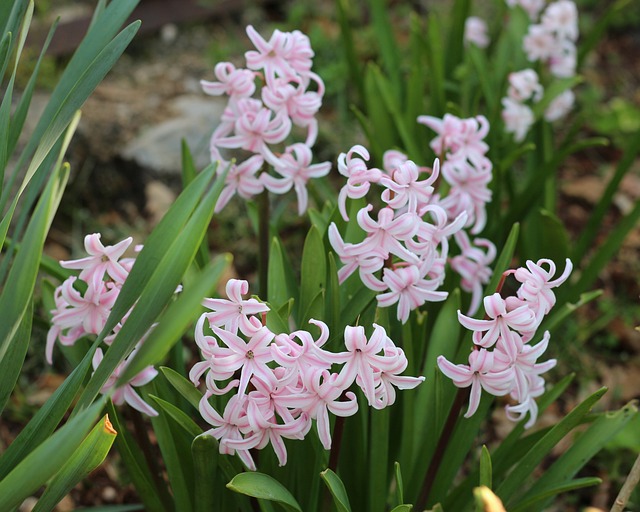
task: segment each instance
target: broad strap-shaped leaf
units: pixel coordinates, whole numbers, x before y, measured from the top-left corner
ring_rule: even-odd
[[[196,478],[194,484],[194,508],[195,512],[210,512],[216,509],[216,493],[219,492],[214,484],[217,479],[217,464],[219,445],[216,439],[209,435],[196,436],[191,446],[192,457],[193,459]]]
[[[40,260],[48,230],[57,209],[69,175],[68,165],[58,169],[52,176],[37,205],[21,243],[17,258],[10,270],[0,296],[0,311],[2,311],[4,321],[0,322],[0,359],[4,358],[10,343],[18,329],[27,308],[30,303],[39,268]]]
[[[523,497],[522,502],[547,493],[550,489],[554,489],[563,484],[569,484],[580,469],[605,446],[607,442],[611,439],[627,425],[632,418],[638,414],[638,408],[637,403],[631,402],[618,411],[602,414],[572,445],[565,453],[548,468]]]
[[[301,273],[300,296],[298,312],[298,326],[304,326],[310,318],[319,319],[324,318],[324,301],[320,301],[316,299],[318,295],[326,290],[326,275],[327,271],[326,256],[322,236],[314,225],[312,226],[307,235],[303,249],[301,265]]]
[[[174,293],[182,277],[192,261],[212,217],[215,204],[224,183],[225,174],[219,176],[214,186],[209,190],[191,217],[182,228],[174,226],[173,236],[156,245],[165,247],[153,247],[159,252],[146,254],[146,261],[137,260],[124,284],[101,337],[114,317],[118,302],[126,291],[130,301],[137,295],[139,299],[87,385],[78,403],[79,408],[86,407],[95,398],[106,381],[118,365],[133,349],[135,345],[149,329]],[[148,279],[143,288],[133,289],[137,280],[129,281],[134,276],[140,278],[140,273],[148,275]],[[145,249],[149,251],[150,247],[144,247],[138,258],[143,256]],[[195,180],[187,190],[199,182]],[[136,268],[140,268],[141,272],[134,274]],[[177,200],[172,209],[178,206]],[[145,263],[152,267],[146,268]],[[124,316],[125,310],[119,318]]]
[[[209,296],[216,287],[221,276],[232,260],[231,255],[225,254],[217,257],[201,272],[191,288],[184,288],[176,301],[169,306],[158,324],[136,353],[121,376],[117,385],[126,383],[146,367],[161,362],[176,342],[180,342],[183,334],[192,323],[199,315],[200,310],[199,306],[204,298]]]
[[[572,480],[568,482],[553,485],[540,493],[528,498],[524,499],[508,510],[511,512],[524,512],[532,509],[531,507],[535,505],[534,509],[542,510],[543,505],[540,504],[541,501],[548,500],[559,494],[568,492],[587,487],[599,486],[602,482],[602,479],[597,477],[585,477]]]
[[[111,447],[117,434],[109,420],[106,414],[97,424],[49,483],[33,510],[36,512],[52,510],[59,501],[79,482],[87,476],[103,462]]]
[[[586,415],[590,412],[592,408],[606,392],[606,388],[601,388],[582,402],[558,423],[537,443],[533,446],[496,490],[496,493],[508,504],[527,478],[529,478],[535,468],[562,438],[582,422]]]
[[[13,338],[10,342],[8,349],[4,357],[0,359],[0,416],[13,390],[21,372],[31,337],[31,332],[33,317],[33,301],[29,300],[28,306],[24,313],[20,324]]]
[[[197,410],[199,409],[199,403],[202,397],[202,395],[198,389],[187,379],[174,370],[168,367],[159,367],[160,371],[176,391],[184,398]]]
[[[332,495],[334,503],[338,512],[351,512],[351,508],[346,490],[342,481],[335,472],[328,468],[319,474]]]
[[[105,402],[102,398],[89,408],[70,420],[54,434],[36,448],[25,458],[5,477],[0,482],[0,510],[11,510],[21,504],[23,500],[30,496],[42,485],[55,475],[74,454],[95,422]]]
[[[161,512],[173,510],[172,501],[165,484],[159,477],[155,479],[142,451],[137,442],[120,422],[118,414],[110,400],[107,407],[114,428],[118,433],[115,442],[116,449],[120,455],[125,469],[144,505],[144,509],[151,512]]]
[[[279,504],[286,510],[292,512],[302,512],[298,503],[289,491],[279,482],[270,476],[259,472],[245,472],[237,475],[227,484],[227,488],[233,491],[260,499],[271,501]]]
[[[491,456],[485,444],[482,447],[479,464],[480,466],[480,474],[479,485],[484,486],[490,489],[492,488],[492,467]]]
[[[178,407],[167,401],[154,395],[149,395],[149,398],[158,405],[160,409],[170,416],[185,432],[194,438],[202,434],[202,430],[195,421]]]

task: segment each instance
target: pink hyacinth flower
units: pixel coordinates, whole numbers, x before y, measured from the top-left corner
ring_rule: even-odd
[[[202,301],[202,305],[213,312],[204,314],[211,326],[223,326],[226,331],[237,334],[239,327],[247,336],[255,332],[255,326],[249,321],[248,317],[252,315],[258,315],[271,311],[267,305],[253,298],[245,299],[242,296],[247,294],[249,290],[249,283],[245,280],[231,279],[226,283],[226,292],[228,299],[219,299],[207,298]]]
[[[338,170],[343,176],[347,177],[347,183],[342,188],[339,194],[338,201],[339,210],[343,218],[347,221],[349,220],[346,210],[346,201],[347,197],[354,199],[362,198],[368,193],[371,183],[378,183],[382,176],[382,171],[376,168],[368,169],[366,163],[370,158],[368,150],[360,145],[355,145],[346,153],[341,153],[338,158]],[[358,155],[363,158],[354,157],[354,154]]]
[[[85,235],[84,244],[85,249],[89,256],[82,259],[62,261],[60,263],[62,267],[69,269],[82,270],[78,278],[92,284],[94,289],[98,289],[101,282],[106,274],[113,280],[118,283],[123,283],[130,272],[118,261],[130,245],[133,239],[129,237],[112,246],[105,246],[100,242],[101,234],[95,232],[94,234]]]
[[[247,69],[236,69],[234,65],[228,62],[222,62],[215,65],[214,72],[219,82],[213,82],[202,80],[200,82],[204,92],[207,94],[217,96],[225,94],[235,99],[251,97],[255,91],[255,72]]]
[[[330,162],[326,162],[318,164],[311,164],[312,158],[312,153],[310,147],[305,144],[297,143],[288,147],[283,155],[279,157],[273,169],[283,177],[281,179],[264,173],[261,175],[261,179],[267,189],[274,193],[283,194],[287,192],[293,187],[296,193],[298,201],[298,213],[301,215],[306,211],[308,203],[308,194],[306,186],[309,180],[313,178],[317,178],[325,176],[329,173],[331,166]]]
[[[150,416],[156,416],[159,414],[136,393],[133,387],[139,387],[148,384],[157,376],[158,372],[152,366],[148,366],[131,379],[128,383],[118,388],[115,387],[117,381],[129,362],[135,354],[135,350],[129,357],[119,364],[100,390],[101,394],[106,394],[115,388],[111,398],[114,404],[121,405],[125,402],[135,409]],[[95,353],[92,362],[94,370],[97,369],[103,358],[103,352],[99,347]]]

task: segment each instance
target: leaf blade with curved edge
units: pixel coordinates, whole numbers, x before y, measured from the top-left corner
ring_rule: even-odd
[[[105,402],[105,399],[101,399],[80,414],[70,420],[54,434],[36,448],[25,458],[7,475],[0,482],[0,510],[11,510],[21,504],[23,500],[30,496],[42,485],[57,473],[64,464],[73,454],[82,442],[96,420]]]
[[[199,409],[199,403],[202,395],[192,383],[173,369],[166,367],[159,367],[160,370],[169,383],[197,410]]]
[[[201,272],[198,279],[192,288],[183,290],[176,301],[169,306],[156,327],[142,345],[119,378],[117,385],[121,385],[131,379],[146,367],[154,365],[161,361],[171,349],[175,343],[180,341],[183,334],[199,313],[198,309],[204,297],[209,296],[211,291],[216,287],[220,278],[232,259],[231,255],[225,254],[217,257]]]
[[[302,512],[300,506],[288,490],[279,482],[268,475],[257,472],[247,472],[236,475],[226,486],[230,490],[253,497],[270,501],[280,504],[286,510],[292,512]]]
[[[334,503],[338,512],[351,512],[351,508],[346,490],[342,481],[335,472],[328,468],[321,472],[320,475],[330,491],[334,501]]]
[[[603,396],[607,389],[601,388],[576,407],[558,423],[539,441],[532,447],[500,485],[496,490],[496,494],[509,506],[508,504],[522,484],[532,473],[534,469],[552,448],[567,434],[580,423],[599,399]]]
[[[33,510],[35,512],[52,510],[55,506],[75,485],[86,477],[103,462],[113,443],[117,434],[111,424],[106,414],[92,430],[52,479],[48,483],[46,488]]]

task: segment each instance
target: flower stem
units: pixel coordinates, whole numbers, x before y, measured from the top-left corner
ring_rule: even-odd
[[[639,454],[636,460],[619,493],[612,507],[610,512],[622,512],[629,500],[634,489],[640,481],[640,456]]]
[[[336,421],[334,427],[332,443],[329,460],[328,468],[335,472],[337,468],[340,452],[344,430],[345,417],[341,416],[337,416]]]
[[[463,405],[468,399],[470,388],[459,388],[453,404],[441,433],[440,437],[423,482],[421,493],[416,505],[416,510],[422,510],[425,508],[428,498],[444,456]]]
[[[270,238],[269,229],[269,191],[265,189],[259,196],[258,203],[258,239],[259,247],[258,262],[259,292],[261,300],[268,300],[268,278],[269,256],[269,242]]]

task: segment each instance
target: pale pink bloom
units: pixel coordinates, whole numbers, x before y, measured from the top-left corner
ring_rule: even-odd
[[[267,305],[253,298],[245,299],[242,296],[247,294],[249,290],[249,283],[245,280],[230,279],[227,283],[225,289],[228,299],[219,299],[207,298],[202,301],[202,305],[213,312],[203,314],[209,322],[210,326],[224,326],[225,330],[237,334],[239,327],[245,335],[252,335],[255,331],[255,326],[250,323],[248,317],[252,315],[258,315],[271,311]]]
[[[507,417],[512,421],[517,422],[523,419],[527,413],[531,413],[529,419],[525,424],[525,428],[527,429],[534,425],[537,419],[538,413],[538,406],[534,398],[541,396],[545,390],[545,383],[544,378],[536,375],[532,375],[527,377],[529,378],[529,392],[527,396],[522,399],[518,405],[507,405],[505,409]]]
[[[518,352],[513,357],[504,353],[499,346],[495,352],[495,360],[499,359],[503,361],[506,367],[511,367],[514,371],[514,380],[512,392],[510,393],[520,401],[524,401],[529,394],[530,386],[533,376],[537,376],[548,371],[556,365],[556,360],[552,359],[542,363],[537,362],[540,356],[546,351],[550,337],[549,332],[545,331],[543,338],[537,345],[524,344],[520,344]]]
[[[312,319],[308,322],[317,326],[321,332],[320,337],[315,341],[310,333],[301,329],[290,334],[277,334],[271,346],[273,360],[282,367],[304,374],[308,369],[330,369],[331,365],[335,363],[340,364],[344,362],[344,357],[322,349],[329,336],[328,326],[322,321]],[[296,343],[295,338],[302,343]]]
[[[326,369],[310,367],[302,376],[306,393],[290,394],[285,400],[289,406],[300,409],[311,419],[315,419],[319,437],[323,447],[327,450],[331,449],[331,438],[329,412],[342,417],[352,416],[357,412],[358,406],[356,395],[352,392],[345,392],[344,387],[337,384],[338,374],[332,374]]]
[[[205,361],[200,361],[194,364],[189,373],[189,377],[194,386],[198,386],[201,376],[208,370],[214,371],[213,380],[225,380],[231,377],[234,373],[234,371],[219,372],[213,363],[216,351],[220,348],[218,343],[215,337],[209,335],[205,335],[203,331],[204,323],[206,320],[206,314],[202,314],[198,319],[195,330],[195,341],[199,348],[202,357]],[[235,380],[234,385],[240,384],[238,380]],[[215,390],[218,391],[217,385]]]
[[[311,179],[326,176],[329,172],[331,168],[330,162],[326,162],[317,164],[311,164],[312,158],[312,153],[310,147],[305,144],[297,143],[288,147],[282,155],[278,158],[277,162],[274,166],[275,171],[283,177],[280,179],[265,173],[261,174],[261,179],[265,187],[272,192],[280,194],[286,193],[293,187],[296,193],[298,201],[298,211],[301,216],[306,211],[308,202],[307,182]]]
[[[97,233],[85,235],[84,244],[85,249],[89,256],[82,259],[62,261],[60,263],[63,268],[81,270],[78,278],[92,284],[95,290],[99,290],[99,283],[103,281],[105,274],[115,282],[122,284],[128,276],[128,270],[123,267],[122,263],[118,261],[130,245],[133,239],[129,237],[112,246],[105,246],[100,242],[101,235]]]
[[[83,296],[73,285],[77,280],[76,276],[71,276],[58,287],[53,295],[57,307],[52,312],[52,326],[48,334],[45,352],[47,361],[51,364],[53,349],[56,339],[60,340],[63,345],[73,345],[75,341],[86,334],[99,334],[105,326],[106,321],[117,298],[120,290],[114,283],[99,281],[97,287],[90,281]]]
[[[556,272],[556,267],[554,261],[547,259],[540,259],[535,263],[528,259],[526,263],[526,268],[521,267],[514,271],[514,277],[521,283],[522,283],[517,293],[518,298],[527,302],[534,311],[536,311],[539,317],[547,314],[555,304],[556,299],[552,289],[558,287],[567,280],[573,268],[571,261],[567,257],[565,268],[562,274],[557,279],[552,279]],[[549,270],[544,270],[543,265],[547,266]]]
[[[276,159],[266,144],[276,144],[282,142],[289,134],[291,130],[291,121],[284,110],[274,113],[270,110],[261,106],[262,102],[243,98],[236,103],[237,115],[234,124],[235,135],[220,137],[214,133],[211,144],[221,148],[237,148],[260,154],[271,163]]]
[[[246,398],[239,395],[232,396],[225,408],[223,416],[221,416],[210,404],[208,400],[211,395],[211,392],[206,392],[199,404],[200,413],[205,421],[214,427],[200,435],[210,435],[219,441],[219,453],[224,454],[233,455],[237,453],[239,457],[248,469],[255,471],[256,467],[248,448],[246,449],[236,448],[238,449],[231,448],[223,441],[234,440],[243,440],[242,432],[250,429],[244,405]]]
[[[555,77],[566,78],[571,77],[575,75],[577,62],[577,57],[575,44],[568,40],[566,40],[557,45],[549,58],[548,62],[550,71]]]
[[[249,98],[255,93],[255,72],[247,69],[236,69],[234,65],[228,62],[221,62],[216,65],[214,69],[215,76],[219,80],[216,82],[212,82],[204,80],[199,81],[206,94],[217,96],[225,94],[233,98]]]
[[[474,338],[474,343],[485,348],[490,348],[497,342],[498,338],[509,339],[509,331],[513,330],[521,333],[530,331],[537,326],[535,312],[526,305],[521,303],[516,307],[512,307],[512,303],[502,298],[498,292],[483,299],[487,320],[474,319],[467,316],[458,311],[458,320],[465,328],[485,334]]]
[[[530,128],[533,124],[535,119],[532,110],[527,106],[515,101],[508,97],[502,98],[503,109],[501,114],[504,122],[506,131],[514,134],[514,140],[517,142],[522,142]]]
[[[246,62],[249,69],[256,70],[264,69],[266,82],[269,83],[277,76],[293,79],[297,76],[296,72],[287,60],[292,49],[291,45],[292,41],[290,34],[279,30],[274,31],[269,41],[265,41],[259,33],[250,25],[246,28],[247,35],[258,51],[251,50],[245,53]]]
[[[541,20],[541,24],[548,30],[554,33],[560,39],[567,39],[571,41],[576,41],[578,37],[578,14],[576,6],[574,2],[570,0],[559,0],[548,5],[543,14]]]
[[[382,371],[376,377],[377,386],[375,392],[376,401],[372,404],[374,408],[379,410],[394,404],[396,399],[396,388],[401,389],[413,389],[424,381],[425,377],[402,376],[398,375],[407,369],[408,361],[403,351],[396,347],[385,347],[385,355],[395,358],[395,365],[393,369],[389,371]]]
[[[382,200],[386,202],[388,206],[394,209],[398,209],[402,208],[406,205],[409,212],[415,212],[420,208],[428,204],[434,191],[433,184],[439,176],[439,160],[436,159],[431,176],[424,180],[418,181],[420,169],[415,163],[409,160],[400,164],[391,172],[390,177],[386,176],[382,176],[379,183],[387,188],[382,193]]]
[[[386,173],[390,176],[395,169],[408,160],[408,156],[400,151],[394,150],[387,150],[383,155],[383,168]],[[421,167],[420,170],[424,170]]]
[[[488,150],[488,146],[483,140],[489,132],[489,124],[487,119],[480,115],[473,118],[462,119],[446,113],[442,120],[431,116],[419,116],[416,121],[427,126],[439,135],[431,141],[430,146],[438,156],[446,157],[446,160],[468,159],[478,171],[484,170],[491,165],[485,155]]]
[[[281,467],[287,463],[287,453],[283,438],[294,439],[302,439],[304,436],[303,432],[307,430],[308,419],[304,414],[288,423],[280,424],[276,423],[277,419],[273,416],[270,418],[265,416],[264,411],[249,397],[247,397],[248,404],[246,412],[250,430],[250,434],[242,440],[225,438],[222,442],[228,448],[236,450],[246,450],[254,448],[261,449],[265,447],[270,441]]]
[[[363,252],[378,255],[386,259],[391,253],[407,262],[418,264],[419,257],[409,250],[400,242],[411,239],[417,232],[419,227],[415,220],[415,216],[410,213],[406,213],[396,216],[394,210],[388,207],[382,208],[378,213],[378,220],[374,221],[368,213],[374,208],[371,204],[360,210],[357,215],[358,225],[367,233],[367,237],[360,245]]]
[[[448,293],[444,291],[435,291],[441,284],[439,280],[426,279],[423,266],[411,265],[394,269],[384,268],[383,281],[388,287],[390,291],[377,295],[379,307],[388,307],[398,302],[397,315],[398,320],[405,324],[408,319],[410,312],[421,306],[427,301],[431,302],[442,301],[447,298]]]
[[[491,201],[492,193],[487,184],[493,179],[490,170],[479,172],[469,165],[466,160],[454,160],[445,162],[442,173],[443,177],[451,186],[447,196],[440,201],[439,205],[447,211],[449,218],[455,218],[462,213],[467,213],[465,227],[471,227],[471,234],[478,234],[483,230],[486,224],[486,203]]]
[[[275,112],[284,112],[296,126],[308,127],[309,131],[305,144],[309,146],[313,145],[317,136],[317,122],[315,115],[319,109],[322,103],[322,97],[323,91],[316,92],[312,91],[306,91],[302,83],[294,84],[283,78],[276,78],[270,86],[267,86],[262,89],[262,97],[264,104]]]
[[[523,48],[527,56],[527,59],[532,62],[540,60],[545,61],[551,56],[557,43],[557,42],[553,35],[542,25],[530,25],[528,31],[523,40]]]
[[[295,30],[289,34],[289,43],[286,54],[288,64],[289,64],[294,71],[304,77],[312,75],[311,70],[314,53],[309,40],[308,36],[297,30]]]
[[[481,48],[486,48],[490,42],[487,25],[485,21],[478,17],[470,16],[465,20],[464,35],[464,41],[468,44],[473,44]]]
[[[268,382],[275,379],[273,372],[268,365],[273,359],[269,345],[275,336],[267,327],[262,327],[246,342],[235,334],[224,330],[214,325],[212,329],[214,333],[228,348],[221,347],[215,350],[211,363],[212,370],[219,372],[229,373],[241,370],[238,394],[241,395],[245,394],[247,387],[252,376],[255,375],[264,381]]]
[[[348,351],[346,362],[340,372],[340,376],[336,381],[336,385],[347,388],[355,381],[363,391],[371,407],[376,401],[375,391],[376,383],[376,375],[380,372],[393,372],[396,367],[397,357],[389,357],[383,353],[385,348],[394,346],[383,327],[373,323],[374,331],[368,340],[363,326],[347,326],[344,333],[345,345]]]
[[[454,236],[458,246],[461,250],[461,254],[450,259],[450,267],[461,276],[461,287],[464,291],[472,293],[471,301],[467,315],[470,316],[475,314],[479,307],[482,297],[483,288],[489,281],[493,273],[490,267],[494,260],[497,252],[494,244],[488,240],[480,238],[475,238],[472,245],[465,231],[459,231]]]
[[[132,359],[136,351],[135,349],[129,357],[120,363],[109,377],[99,392],[103,394],[108,394],[114,388],[111,398],[114,404],[121,405],[125,402],[135,409],[150,416],[157,416],[158,412],[147,403],[134,391],[133,387],[139,387],[149,383],[157,376],[158,372],[152,366],[148,366],[131,379],[128,383],[118,388],[115,388],[116,383],[122,373]],[[102,350],[98,347],[91,362],[95,371],[104,357]]]
[[[225,180],[225,185],[216,203],[215,210],[216,213],[220,212],[228,203],[235,194],[245,199],[249,199],[261,193],[264,189],[264,185],[259,176],[255,176],[262,168],[264,164],[264,158],[260,155],[254,155],[239,164],[232,163],[225,165],[222,161],[219,167],[221,170],[229,166],[229,170]]]
[[[446,258],[449,246],[448,239],[463,228],[467,220],[467,212],[465,211],[457,215],[453,220],[449,220],[448,212],[443,207],[438,204],[430,204],[420,210],[418,214],[420,219],[429,214],[432,222],[418,222],[417,242],[415,239],[405,241],[408,249],[424,257],[434,252],[440,247],[440,258]]]
[[[376,272],[382,268],[386,257],[378,253],[373,253],[367,248],[363,249],[362,244],[355,244],[345,243],[339,233],[335,224],[332,222],[328,230],[328,237],[332,247],[344,265],[338,272],[339,283],[342,284],[355,270],[359,270],[360,277],[363,283],[369,288],[373,290],[382,291],[386,290],[386,285],[372,274]]]
[[[512,8],[519,5],[526,11],[532,21],[536,20],[539,14],[545,6],[545,0],[507,0],[507,4]]]
[[[463,417],[469,418],[475,413],[479,405],[482,389],[495,396],[504,396],[510,392],[513,381],[513,373],[512,369],[495,370],[494,353],[481,349],[472,351],[469,356],[469,365],[460,364],[456,365],[450,362],[443,356],[437,357],[437,364],[443,374],[452,380],[456,387],[465,388],[471,386],[470,400],[468,410]]]
[[[544,115],[545,120],[549,122],[553,122],[562,118],[572,109],[575,101],[575,94],[570,90],[566,90],[554,98],[545,110]]]
[[[368,150],[360,145],[355,145],[346,153],[341,153],[338,158],[338,170],[343,176],[347,177],[347,182],[342,188],[339,194],[338,201],[339,210],[343,218],[347,221],[349,220],[346,210],[346,201],[347,197],[354,199],[362,198],[368,193],[371,183],[378,183],[383,175],[382,171],[376,168],[368,169],[366,163],[370,158]],[[363,158],[354,157],[354,154],[358,155]]]
[[[542,98],[543,88],[539,81],[538,74],[532,69],[525,69],[520,71],[510,73],[508,77],[509,85],[507,93],[509,97],[518,102],[524,102],[530,99],[537,103]]]

